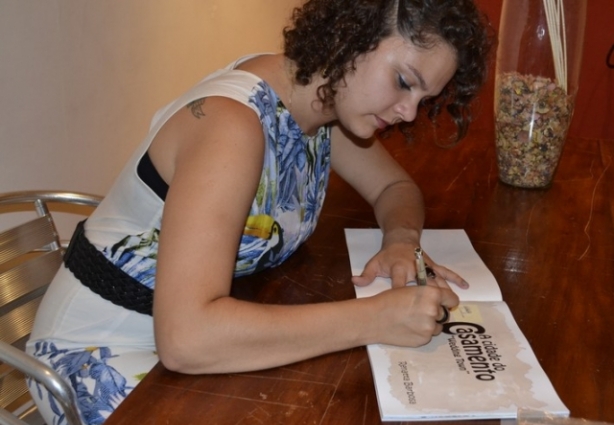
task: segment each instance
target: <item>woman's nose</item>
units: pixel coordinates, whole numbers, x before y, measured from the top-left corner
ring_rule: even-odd
[[[400,116],[402,120],[406,122],[410,122],[414,121],[417,115],[418,103],[412,99],[405,99],[396,104],[395,111]]]

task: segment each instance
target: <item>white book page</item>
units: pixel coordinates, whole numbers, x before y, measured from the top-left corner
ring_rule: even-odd
[[[423,230],[422,247],[433,260],[457,272],[469,282],[471,289],[463,290],[451,285],[461,300],[461,305],[452,311],[450,322],[444,326],[444,331],[425,346],[412,348],[374,344],[367,347],[375,382],[381,417],[383,421],[425,421],[482,418],[515,418],[519,408],[528,408],[563,416],[570,414],[559,398],[502,298],[497,282],[477,253],[463,230]],[[360,274],[368,260],[379,251],[382,235],[380,229],[345,229],[353,275]],[[368,297],[390,288],[390,279],[379,278],[367,287],[355,287],[357,297]],[[457,335],[453,329],[458,326],[463,327]],[[475,332],[475,339],[468,340],[468,335]]]
[[[504,302],[477,302],[462,305],[452,313],[451,323],[427,345],[415,348],[398,347],[378,344],[367,347],[375,382],[382,420],[387,421],[413,420],[417,421],[515,418],[519,409],[529,409],[559,416],[568,416],[569,412],[558,396]],[[464,339],[470,334],[475,335],[476,339]],[[468,342],[477,344],[463,345]]]
[[[500,289],[492,273],[483,262],[473,247],[465,231],[461,229],[425,229],[422,234],[421,246],[428,255],[436,262],[452,270],[462,276],[471,286],[467,289],[460,289],[455,284],[450,285],[461,301],[501,301],[502,297]],[[351,267],[353,275],[360,275],[366,264],[381,248],[382,234],[380,229],[345,229],[346,242],[348,247]],[[390,280],[386,278],[377,278],[372,284],[362,287],[355,287],[358,298],[371,296],[390,288]]]

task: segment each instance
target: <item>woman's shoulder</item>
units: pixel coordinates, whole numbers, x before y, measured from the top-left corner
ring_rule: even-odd
[[[209,74],[177,98],[157,111],[152,119],[151,126],[152,130],[156,125],[161,125],[173,115],[186,106],[200,99],[217,96],[229,98],[250,107],[250,101],[256,91],[261,91],[263,87],[267,88],[271,85],[265,79],[266,75],[262,75],[253,64],[260,62],[260,58],[266,58],[271,54],[245,56]]]

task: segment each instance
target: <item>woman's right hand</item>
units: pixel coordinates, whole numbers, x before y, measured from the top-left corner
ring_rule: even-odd
[[[374,342],[400,346],[418,347],[426,344],[436,335],[442,331],[443,325],[436,322],[442,318],[444,314],[442,306],[450,310],[459,304],[459,298],[451,289],[432,285],[426,286],[409,286],[387,290],[373,297],[373,301],[378,303],[376,309]]]

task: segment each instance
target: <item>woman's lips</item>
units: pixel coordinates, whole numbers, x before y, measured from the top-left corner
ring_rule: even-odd
[[[384,120],[380,118],[377,116],[375,116],[377,124],[379,129],[383,129],[389,126],[390,124]]]

